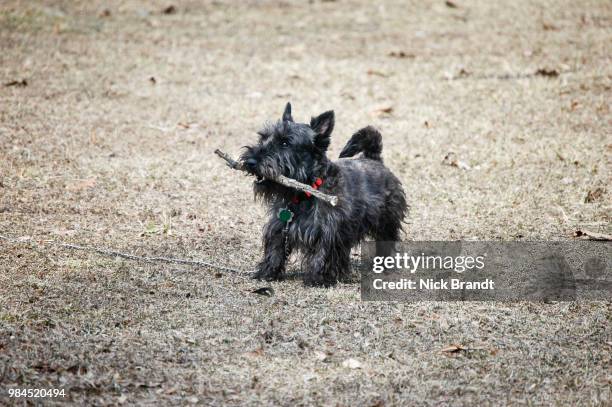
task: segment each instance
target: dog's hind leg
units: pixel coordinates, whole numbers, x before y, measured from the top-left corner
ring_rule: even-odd
[[[372,234],[376,242],[376,256],[393,256],[395,249],[395,242],[399,241],[400,235],[401,225],[397,225],[396,222],[384,222],[383,224],[379,224],[377,230]]]
[[[333,266],[337,261],[330,249],[330,245],[320,243],[306,252],[304,258],[305,271],[303,279],[305,285],[315,287],[321,286],[326,287],[331,287],[337,283],[337,277],[332,272]]]
[[[329,256],[325,271],[339,281],[345,282],[350,280],[351,274],[351,247],[344,244],[333,247],[334,249],[333,254]]]
[[[303,261],[305,266],[305,271],[303,279],[305,285],[314,287],[319,286],[323,286],[327,287],[332,286],[336,283],[335,279],[329,278],[332,277],[326,274],[326,265],[328,262],[328,252],[327,248],[319,244],[318,247],[313,247],[305,253]]]
[[[402,229],[402,221],[405,209],[405,203],[401,203],[398,205],[389,204],[384,212],[380,215],[373,231],[372,232],[372,236],[376,242],[376,256],[390,256],[394,254],[395,250],[395,242],[399,242]]]
[[[320,242],[317,247],[306,253],[304,259],[306,271],[304,275],[304,284],[308,286],[320,286],[329,287],[334,285],[339,281],[343,281],[347,280],[351,273],[350,262],[350,247],[343,244],[335,243],[324,244]]]

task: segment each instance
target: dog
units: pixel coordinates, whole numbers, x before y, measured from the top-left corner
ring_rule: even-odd
[[[270,281],[283,279],[286,260],[294,249],[303,253],[304,285],[330,287],[351,277],[350,250],[368,237],[380,242],[399,241],[402,225],[408,207],[401,182],[382,162],[382,135],[374,128],[369,126],[357,131],[350,139],[335,162],[326,156],[335,122],[333,110],[311,118],[309,124],[295,122],[292,117],[291,104],[287,103],[281,120],[267,124],[260,132],[257,144],[244,147],[240,160],[247,172],[256,177],[253,188],[256,199],[261,199],[268,205],[270,217],[263,231],[264,253],[253,278]],[[337,207],[309,195],[272,181],[279,174],[310,185],[322,192],[339,197]],[[360,153],[360,158],[349,158]]]

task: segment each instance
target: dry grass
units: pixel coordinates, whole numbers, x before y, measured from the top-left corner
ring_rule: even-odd
[[[0,6],[0,83],[26,79],[27,86],[0,86],[0,231],[9,235],[79,242],[145,254],[208,259],[249,270],[259,255],[264,209],[252,202],[248,181],[239,178],[211,153],[217,148],[236,154],[264,120],[279,117],[285,102],[291,99],[298,120],[331,108],[336,110],[337,126],[331,154],[336,155],[352,131],[370,123],[382,129],[386,162],[403,181],[412,207],[406,239],[568,239],[577,228],[610,233],[612,130],[610,117],[612,8],[606,1],[468,2],[396,2],[176,2],[176,14],[162,14],[168,2],[7,1]],[[299,280],[273,284],[276,295],[270,298],[249,293],[261,284],[212,270],[154,264],[145,265],[80,253],[0,242],[0,403],[6,402],[9,387],[63,387],[72,403],[351,405],[497,405],[501,404],[610,405],[611,393],[612,310],[610,302],[542,304],[361,303],[357,284],[330,289],[303,289]],[[441,163],[449,151],[470,167],[466,170]],[[453,343],[473,349],[452,354],[439,351]],[[601,187],[604,193],[592,202],[585,203],[586,194]],[[357,370],[342,364],[350,357],[362,364]],[[559,73],[552,77],[535,74],[540,68]]]

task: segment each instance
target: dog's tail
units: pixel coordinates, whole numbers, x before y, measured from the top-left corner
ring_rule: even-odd
[[[361,129],[354,134],[344,147],[339,156],[341,158],[351,157],[361,152],[362,152],[364,157],[369,159],[382,161],[381,152],[382,154],[382,137],[379,131],[372,126],[368,126]]]

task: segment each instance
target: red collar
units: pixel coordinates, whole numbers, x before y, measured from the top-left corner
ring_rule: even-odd
[[[316,178],[312,185],[311,185],[313,189],[318,190],[318,189],[323,183],[323,179],[319,178]],[[297,192],[290,201],[295,204],[299,204],[301,200]],[[312,194],[310,192],[304,191],[304,195],[308,200],[310,198]]]

